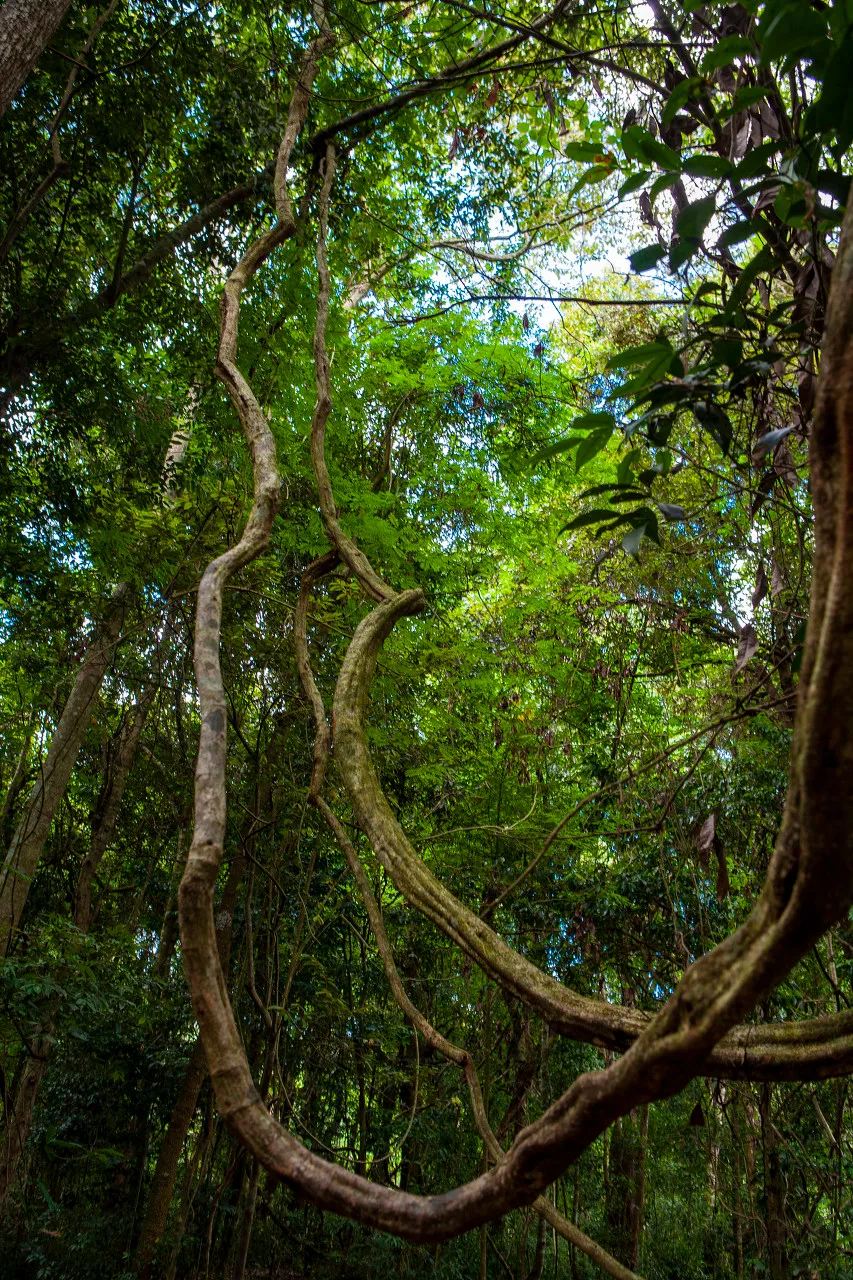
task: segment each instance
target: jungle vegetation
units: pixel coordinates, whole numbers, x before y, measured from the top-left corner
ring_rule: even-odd
[[[520,0],[494,7],[464,0],[7,0],[0,10],[0,795],[0,1249],[6,1278],[587,1277],[837,1279],[853,1273],[853,452],[853,213],[846,215],[853,122],[853,2]]]

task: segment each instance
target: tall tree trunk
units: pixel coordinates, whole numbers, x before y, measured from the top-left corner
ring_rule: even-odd
[[[761,1089],[760,1109],[764,1150],[764,1171],[767,1212],[767,1228],[769,1259],[769,1274],[772,1280],[787,1280],[787,1238],[784,1205],[784,1188],[779,1159],[779,1142],[772,1119],[772,1085],[764,1084]]]
[[[732,1146],[733,1156],[731,1164],[732,1225],[734,1267],[736,1280],[743,1280],[744,1270],[744,1240],[741,1189],[743,1178],[739,1128],[733,1125],[732,1136]],[[733,1106],[733,1115],[737,1115],[737,1104],[735,1099]]]
[[[646,1183],[646,1159],[648,1135],[648,1104],[643,1104],[639,1110],[639,1137],[635,1170],[634,1191],[630,1213],[631,1238],[628,1265],[632,1270],[636,1270],[639,1264],[640,1250],[644,1225],[644,1218]]]
[[[188,847],[187,816],[182,819],[178,834],[173,885],[167,900],[158,946],[152,969],[154,976],[163,980],[168,978],[179,934],[177,898],[177,887],[180,881],[185,863]]]
[[[165,1269],[165,1280],[175,1280],[183,1239],[191,1213],[195,1196],[200,1186],[204,1183],[212,1156],[214,1130],[219,1121],[214,1119],[212,1107],[212,1098],[209,1094],[204,1118],[196,1144],[194,1153],[187,1165],[169,1262]]]
[[[19,794],[25,784],[28,771],[29,752],[34,730],[35,720],[35,713],[31,711],[23,743],[11,779],[4,795],[2,806],[0,810],[0,838],[5,846],[7,835],[7,823],[11,826],[9,820],[12,814]]]
[[[542,1280],[546,1242],[546,1220],[541,1215],[538,1220],[536,1242],[533,1263],[529,1276],[529,1280]]]
[[[123,726],[119,740],[118,750],[113,767],[108,769],[99,803],[89,849],[79,872],[75,904],[75,924],[85,934],[90,927],[92,882],[103,857],[113,837],[121,804],[143,726],[157,693],[157,685],[152,683],[142,694]]]
[[[232,1274],[232,1280],[244,1280],[246,1265],[253,1226],[256,1206],[259,1180],[261,1170],[258,1161],[253,1159],[251,1163],[251,1168],[246,1193]]]
[[[244,1280],[246,1266],[254,1222],[261,1166],[257,1160],[251,1159],[249,1178],[243,1206],[232,1274],[232,1280]],[[266,1102],[276,1063],[281,1022],[279,1014],[273,1018],[267,1009],[264,1014],[266,1034],[266,1044],[263,1070],[259,1092],[262,1101]],[[269,993],[266,1001],[270,1003]],[[251,945],[251,937],[248,940]]]
[[[574,1225],[578,1225],[580,1202],[580,1166],[578,1161],[574,1168],[573,1199],[571,1221]],[[579,1272],[576,1246],[572,1241],[569,1246],[572,1280],[579,1280]]]
[[[639,1192],[641,1178],[640,1167],[640,1151],[641,1141],[638,1129],[630,1115],[625,1115],[613,1125],[610,1131],[609,1184],[607,1195],[607,1211],[614,1255],[626,1265],[632,1265],[631,1260],[639,1243],[638,1221],[640,1217]]]
[[[166,1227],[182,1149],[194,1115],[198,1097],[207,1074],[207,1063],[201,1039],[197,1037],[184,1079],[157,1158],[148,1207],[135,1252],[135,1268],[143,1280],[151,1276],[157,1247]],[[233,918],[240,887],[248,860],[247,854],[253,851],[257,822],[253,815],[238,845],[242,851],[232,861],[215,920],[216,943],[220,966],[225,975],[228,971],[233,933]],[[268,745],[262,785],[256,785],[255,812],[259,817],[268,811],[272,800],[272,774],[281,749],[281,738],[275,735]]]
[[[207,1075],[207,1063],[201,1039],[197,1037],[183,1081],[161,1144],[153,1177],[147,1210],[136,1248],[135,1264],[139,1274],[146,1280],[152,1275],[156,1249],[166,1227],[182,1149],[191,1125],[202,1086]],[[227,970],[233,933],[233,915],[246,863],[245,858],[237,856],[232,862],[216,918],[217,947],[223,972]]]
[[[102,619],[88,645],[38,778],[17,827],[0,876],[0,955],[8,954],[51,824],[69,781],[97,697],[121,632],[131,595],[128,583],[119,583],[115,589]],[[183,459],[192,429],[192,416],[172,434],[161,477],[161,498],[168,507],[176,498],[175,471]],[[82,885],[88,926],[91,902],[91,879],[112,833],[106,837],[100,850],[89,850],[96,864],[86,873],[89,883]],[[129,749],[131,761],[150,702],[143,712]],[[114,824],[127,776],[126,771],[115,799]],[[7,11],[16,0],[10,0],[0,11],[0,32]]]
[[[156,694],[157,686],[153,685],[143,692],[120,733],[118,751],[112,766],[107,768],[100,799],[93,822],[89,851],[81,866],[76,893],[75,922],[83,934],[89,932],[92,880],[114,834],[123,795],[144,722]],[[25,1149],[42,1080],[47,1068],[52,1046],[56,1007],[50,1011],[29,1048],[29,1056],[19,1086],[11,1119],[5,1130],[0,1156],[0,1205],[4,1202],[13,1183]]]
[[[151,1276],[156,1248],[165,1230],[175,1184],[181,1152],[192,1122],[201,1089],[207,1074],[206,1058],[201,1041],[197,1037],[158,1155],[145,1217],[137,1244],[136,1264],[141,1276],[147,1278]]]
[[[0,1208],[4,1204],[13,1185],[26,1147],[41,1081],[46,1070],[52,1042],[53,1017],[47,1016],[37,1035],[28,1047],[28,1057],[19,1081],[15,1097],[14,1107],[7,1116],[2,1147],[0,1151]]]
[[[65,791],[99,692],[123,624],[129,599],[129,587],[123,583],[115,589],[103,619],[89,643],[37,779],[16,829],[0,875],[0,954],[7,955],[19,924],[30,886],[37,869],[50,827]]]
[[[7,0],[0,10],[0,117],[26,82],[29,75],[60,23],[71,0]]]

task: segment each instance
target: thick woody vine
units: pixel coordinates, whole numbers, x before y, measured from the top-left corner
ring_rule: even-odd
[[[310,442],[320,508],[332,550],[308,570],[300,593],[297,638],[299,669],[319,727],[310,798],[335,831],[363,897],[395,998],[416,1029],[465,1072],[479,1131],[497,1164],[475,1180],[439,1196],[419,1197],[377,1184],[317,1157],[272,1119],[254,1087],[217,956],[212,909],[226,826],[225,776],[227,713],[219,659],[223,591],[230,578],[266,548],[277,511],[280,485],[273,436],[253,392],[236,364],[240,294],[273,251],[297,229],[287,190],[288,163],[303,122],[318,61],[334,41],[322,9],[316,10],[319,32],[304,56],[275,169],[276,224],[251,245],[224,287],[217,369],[240,420],[252,460],[255,498],[241,540],[207,565],[198,593],[195,650],[201,729],[196,775],[195,828],[180,897],[184,964],[219,1109],[230,1128],[269,1173],[296,1186],[317,1205],[417,1242],[438,1242],[531,1202],[554,1223],[553,1206],[537,1198],[611,1123],[637,1105],[673,1095],[698,1073],[772,1079],[814,1077],[849,1070],[853,1061],[853,1017],[841,1015],[791,1027],[735,1028],[833,923],[845,915],[853,898],[853,797],[851,793],[853,686],[853,212],[848,212],[833,278],[812,445],[812,490],[816,515],[815,570],[809,629],[799,690],[786,809],[766,882],[752,913],[739,930],[688,969],[674,995],[653,1020],[576,996],[510,949],[486,923],[453,898],[417,857],[384,797],[369,754],[363,725],[378,652],[397,622],[426,608],[421,591],[393,592],[340,525],[324,460],[323,437],[332,399],[324,337],[331,292],[324,240],[336,157],[328,144],[319,166],[318,307],[314,354],[318,394]],[[341,560],[376,606],[357,627],[341,670],[334,698],[334,757],[360,826],[398,890],[508,991],[534,1007],[557,1032],[626,1052],[606,1070],[585,1074],[502,1154],[487,1125],[470,1056],[438,1035],[409,1001],[398,981],[379,912],[356,854],[320,792],[330,745],[326,714],[310,673],[305,618],[311,585]]]

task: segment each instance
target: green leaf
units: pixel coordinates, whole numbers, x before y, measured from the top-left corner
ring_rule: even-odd
[[[778,193],[774,202],[774,211],[781,221],[788,225],[798,229],[804,228],[807,224],[808,218],[808,205],[805,190],[801,184],[783,186]]]
[[[853,63],[853,37],[848,35],[834,51],[823,71],[821,92],[817,100],[806,112],[803,122],[803,128],[807,134],[835,133],[838,140],[838,149],[840,153],[848,147],[853,136],[853,81],[850,74],[850,68]]]
[[[633,252],[629,256],[632,272],[641,273],[650,269],[666,254],[665,248],[659,245],[651,245]]]
[[[586,438],[581,435],[572,435],[547,446],[535,454],[530,460],[530,466],[533,467],[544,461],[551,459],[561,453],[569,451]]]
[[[724,122],[761,101],[767,95],[768,89],[762,86],[747,86],[738,90],[729,104],[719,112],[719,119]]]
[[[750,238],[756,231],[751,221],[741,221],[724,231],[718,239],[717,244],[721,247],[729,247],[742,242]]]
[[[625,153],[628,158],[655,164],[662,169],[680,171],[681,159],[677,152],[665,144],[655,139],[648,130],[638,125],[631,125],[622,133],[622,143]]]
[[[830,195],[842,206],[846,205],[849,194],[851,182],[850,176],[842,173],[827,169],[823,169],[818,172],[815,182],[818,189]]]
[[[576,473],[601,451],[605,448],[613,434],[614,426],[606,426],[590,433],[578,447],[575,459],[575,469]]]
[[[643,491],[634,487],[630,487],[624,491],[614,492],[609,500],[612,505],[620,505],[627,502],[632,502],[638,499],[643,500],[646,496]]]
[[[582,430],[597,429],[608,427],[615,430],[616,422],[614,415],[607,411],[597,411],[578,416],[572,420],[571,426],[572,430]]]
[[[718,68],[730,65],[735,58],[752,52],[752,45],[746,37],[741,35],[731,35],[723,38],[704,56],[701,66],[702,71],[706,73]]]
[[[759,65],[766,66],[791,54],[800,53],[825,39],[827,34],[826,17],[801,0],[797,0],[776,14],[765,28],[763,20],[757,34],[760,47]]]
[[[687,517],[684,508],[679,505],[657,502],[656,505],[667,521],[684,521]]]
[[[626,181],[619,189],[618,195],[620,200],[624,199],[628,195],[645,186],[648,180],[651,176],[651,171],[647,170],[643,170],[630,176]]]
[[[770,173],[769,161],[780,149],[780,142],[771,140],[747,153],[746,157],[736,166],[735,173],[740,178],[751,178],[763,173]]]
[[[612,170],[610,166],[602,165],[595,165],[586,171],[574,185],[569,192],[569,197],[574,195],[586,186],[600,183],[610,176]]]
[[[577,516],[561,527],[557,536],[568,531],[594,524],[598,524],[608,521],[612,521],[614,517],[613,511],[609,509],[593,509]]]
[[[672,187],[679,179],[679,175],[672,173],[665,173],[657,178],[651,186],[649,190],[649,200],[653,204],[660,193]]]
[[[701,239],[705,229],[716,211],[716,196],[710,196],[694,202],[690,204],[678,214],[675,224],[675,231],[680,236],[697,240]]]
[[[565,143],[562,149],[564,155],[568,158],[577,162],[589,164],[595,161],[602,153],[602,144],[583,141]]]
[[[694,414],[701,427],[709,433],[719,446],[724,455],[728,454],[733,436],[733,430],[730,419],[724,410],[714,402],[709,400],[695,402]]]
[[[627,484],[632,478],[632,470],[633,464],[639,461],[642,456],[642,451],[638,448],[632,448],[622,459],[619,464],[617,471],[617,482],[620,484]]]
[[[542,448],[530,460],[531,467],[565,452],[569,451],[588,439],[587,434],[573,434]],[[607,429],[612,432],[615,428],[616,422],[614,415],[609,412],[593,412],[574,418],[571,425],[573,431],[585,431]]]
[[[669,270],[675,272],[694,255],[700,247],[700,240],[692,238],[683,238],[672,245],[669,256]]]
[[[664,356],[670,359],[674,352],[671,343],[666,339],[660,339],[656,341],[627,348],[610,358],[607,362],[607,369],[613,369],[624,368],[646,363],[651,360],[656,360]]]
[[[632,488],[632,483],[609,482],[598,484],[584,490],[579,496],[583,499]]]
[[[752,283],[761,272],[772,267],[775,261],[773,251],[766,245],[743,269],[729,297],[727,311],[731,313],[738,309],[745,301]]]
[[[681,108],[685,106],[690,99],[700,95],[705,83],[701,77],[690,77],[677,84],[673,90],[663,109],[661,116],[661,124],[665,127],[669,125]]]
[[[724,365],[733,370],[743,359],[743,341],[736,338],[721,338],[712,343],[710,355],[711,361],[715,366]]]
[[[722,156],[707,154],[694,154],[686,159],[683,164],[683,172],[693,177],[702,178],[724,178],[733,172],[733,166],[729,160]]]
[[[622,546],[625,552],[630,555],[635,559],[639,560],[639,550],[641,542],[646,533],[646,524],[640,524],[629,530],[624,536],[622,540]]]
[[[696,304],[701,302],[703,298],[712,294],[720,292],[720,287],[717,282],[705,281],[699,285],[692,297],[692,302]]]

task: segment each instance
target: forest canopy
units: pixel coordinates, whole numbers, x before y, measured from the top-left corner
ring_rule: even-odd
[[[406,1276],[705,1280],[850,1276],[853,1253],[853,928],[853,212],[847,212],[853,120],[853,0],[717,4],[582,0],[483,8],[466,0],[197,0],[7,0],[0,10],[0,828],[0,1243],[6,1276],[151,1280]]]

